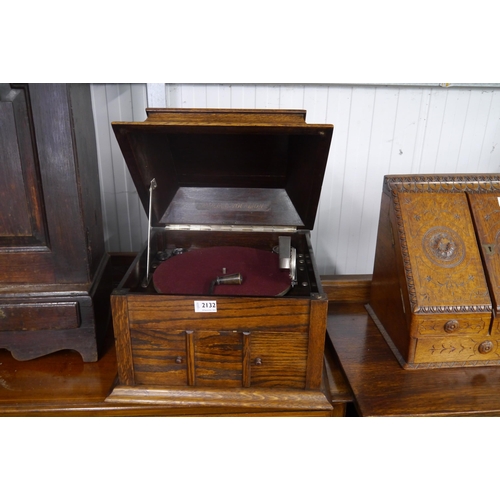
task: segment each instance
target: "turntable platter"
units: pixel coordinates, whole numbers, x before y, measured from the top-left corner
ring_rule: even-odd
[[[172,257],[160,264],[153,275],[153,283],[157,293],[183,295],[207,295],[213,290],[213,295],[262,296],[278,296],[283,295],[291,288],[291,279],[288,270],[279,268],[279,255],[273,252],[247,247],[224,246],[196,249]],[[212,286],[213,282],[219,277],[237,273],[241,274],[242,278],[241,284],[228,284]]]

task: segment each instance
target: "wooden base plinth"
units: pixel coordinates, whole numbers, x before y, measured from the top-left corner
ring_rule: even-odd
[[[133,387],[118,385],[106,399],[106,403],[159,405],[175,408],[187,407],[191,408],[224,408],[226,411],[231,408],[240,412],[245,411],[259,412],[288,411],[294,412],[299,411],[318,412],[330,415],[333,409],[325,394],[319,391],[304,391],[281,389],[260,389],[256,390],[246,389],[183,388],[163,388],[148,386]]]

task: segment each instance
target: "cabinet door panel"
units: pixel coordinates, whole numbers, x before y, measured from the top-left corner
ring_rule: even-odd
[[[8,84],[0,84],[0,228],[0,248],[29,247],[39,251],[47,248],[47,233],[45,223],[46,218],[42,201],[40,178],[36,148],[32,139],[34,133],[27,86],[21,86],[13,87]]]
[[[187,385],[186,331],[169,331],[134,328],[131,332],[131,340],[134,364],[135,381],[139,384],[150,385],[162,385],[183,386]]]
[[[308,346],[308,334],[301,332],[251,332],[251,387],[283,387],[303,389],[305,387]]]
[[[73,84],[0,84],[0,267],[3,271],[1,285],[41,285],[90,284],[90,267],[95,271],[103,246],[98,240],[103,237],[100,231],[100,209],[90,207],[97,202],[94,194],[99,178],[89,172],[97,172],[97,156],[92,154],[93,126],[88,86]],[[87,109],[84,117],[82,109]]]
[[[239,332],[233,332],[200,331],[196,332],[195,343],[195,373],[197,386],[224,387],[242,387],[242,334]]]

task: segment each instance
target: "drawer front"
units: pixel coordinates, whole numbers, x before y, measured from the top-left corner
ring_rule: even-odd
[[[417,340],[414,359],[414,363],[440,363],[465,362],[500,361],[500,350],[498,341],[488,337],[446,336],[447,337],[425,338],[421,338]]]
[[[491,319],[491,313],[479,314],[440,314],[425,316],[419,316],[415,318],[415,327],[414,336],[418,337],[432,335],[432,336],[453,335],[463,334],[466,335],[487,335],[489,331]]]
[[[186,331],[171,331],[134,328],[131,332],[131,342],[134,371],[136,383],[146,385],[160,385],[183,386],[187,385],[187,368]]]
[[[13,304],[0,305],[0,331],[27,331],[50,330],[62,330],[78,328],[80,325],[80,320],[79,307],[77,302],[60,302],[56,303]]]

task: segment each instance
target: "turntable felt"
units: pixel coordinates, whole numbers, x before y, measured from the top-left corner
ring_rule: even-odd
[[[210,293],[210,287],[213,280],[224,275],[223,268],[226,274],[240,273],[243,278],[242,284],[226,285],[216,285],[212,295],[265,296],[276,296],[285,294],[291,286],[291,281],[288,270],[279,268],[279,256],[273,252],[253,248],[232,246],[204,248],[193,250],[170,258],[158,266],[153,275],[153,283],[157,292],[167,294],[205,295]]]

